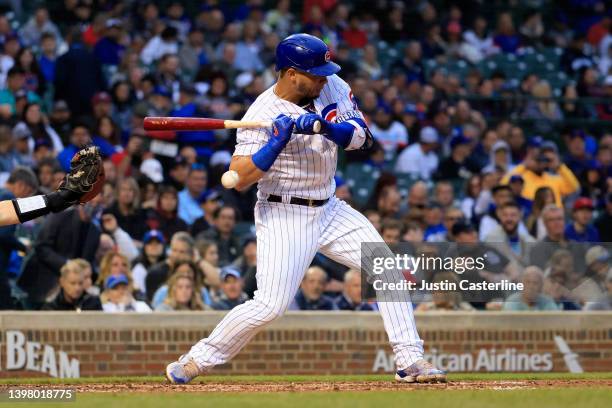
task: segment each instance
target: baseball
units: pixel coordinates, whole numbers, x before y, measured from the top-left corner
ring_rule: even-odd
[[[222,176],[221,181],[222,184],[225,188],[230,189],[235,187],[239,181],[239,176],[237,172],[233,170],[230,170],[225,172]]]

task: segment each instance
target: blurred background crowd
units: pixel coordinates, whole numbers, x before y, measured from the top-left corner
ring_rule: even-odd
[[[528,290],[513,294],[501,293],[485,302],[467,302],[457,293],[425,293],[418,310],[508,309],[512,310],[611,309],[612,291],[609,247],[612,225],[612,15],[604,0],[390,1],[289,0],[203,1],[73,0],[46,2],[0,1],[0,200],[55,190],[79,145],[90,138],[101,148],[107,180],[102,193],[90,203],[16,227],[0,227],[0,309],[140,311],[229,309],[251,297],[256,289],[256,243],[253,221],[255,187],[243,192],[220,188],[220,177],[227,168],[236,142],[234,131],[143,132],[144,116],[193,116],[239,119],[256,97],[275,82],[275,45],[288,34],[304,31],[324,39],[365,116],[376,141],[371,151],[340,152],[335,194],[363,211],[390,245],[406,241],[421,249],[433,242],[479,243],[478,249],[497,255],[478,278],[494,282],[504,278],[524,282]],[[291,307],[296,310],[376,310],[376,302],[361,300],[361,275],[317,254]],[[432,280],[454,279],[440,272]]]

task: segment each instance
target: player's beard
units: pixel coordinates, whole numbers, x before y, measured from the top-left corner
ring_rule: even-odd
[[[316,85],[313,85],[309,86],[303,83],[298,83],[297,85],[297,89],[301,96],[302,101],[303,100],[312,100],[316,98],[320,95],[321,90],[317,90]]]

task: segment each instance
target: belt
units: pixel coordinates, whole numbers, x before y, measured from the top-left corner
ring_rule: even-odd
[[[324,205],[330,200],[328,199],[320,200],[308,199],[296,197],[290,197],[289,204],[300,205],[310,207],[319,207]],[[268,202],[281,203],[283,202],[282,197],[277,195],[269,195],[267,199]]]

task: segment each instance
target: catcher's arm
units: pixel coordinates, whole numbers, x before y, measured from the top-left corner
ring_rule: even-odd
[[[72,159],[70,172],[65,177],[57,190],[48,194],[10,200],[0,202],[0,226],[22,223],[53,212],[60,212],[77,203],[84,203],[91,200],[99,193],[104,182],[104,173],[98,146],[88,146],[78,151]]]

